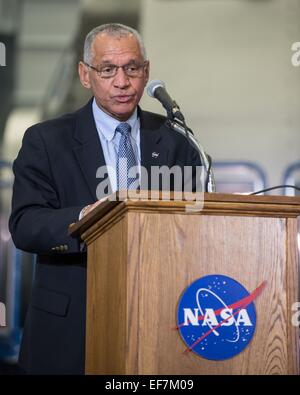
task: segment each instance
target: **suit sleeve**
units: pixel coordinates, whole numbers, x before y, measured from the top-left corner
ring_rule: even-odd
[[[38,127],[36,126],[27,130],[24,136],[22,146],[18,155],[13,165],[13,170],[15,178],[13,188],[12,207],[12,211],[9,222],[9,228],[16,247],[22,250],[38,254],[73,253],[80,251],[80,244],[78,240],[71,238],[68,234],[68,227],[72,222],[76,222],[79,218],[79,214],[83,206],[73,207],[61,207],[60,201],[55,186],[55,182],[51,173],[51,169],[45,146],[39,133]]]

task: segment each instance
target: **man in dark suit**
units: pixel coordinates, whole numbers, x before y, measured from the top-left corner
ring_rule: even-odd
[[[166,118],[137,108],[149,76],[149,64],[141,38],[135,30],[119,24],[108,24],[95,29],[85,38],[84,61],[79,63],[79,75],[83,86],[92,90],[94,96],[87,105],[74,113],[32,126],[25,133],[21,149],[13,166],[15,177],[12,204],[12,212],[9,225],[15,245],[20,249],[38,254],[34,285],[25,325],[19,361],[22,369],[31,374],[84,374],[86,279],[86,256],[79,241],[68,236],[68,226],[93,209],[101,196],[96,195],[97,186],[104,180],[95,177],[98,168],[106,165],[118,170],[116,177],[110,171],[107,175],[112,191],[120,189],[117,158],[125,152],[138,168],[143,167],[150,173],[151,166],[200,166],[199,155],[188,143],[184,137],[168,129],[165,124]],[[144,182],[137,175],[138,183],[141,188]]]

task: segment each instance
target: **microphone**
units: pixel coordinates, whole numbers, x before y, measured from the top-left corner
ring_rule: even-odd
[[[197,140],[193,134],[192,130],[186,126],[184,117],[180,110],[179,106],[177,104],[169,95],[165,88],[164,82],[160,80],[153,80],[148,83],[147,88],[147,92],[150,97],[153,97],[160,101],[163,106],[167,111],[168,119],[166,123],[168,127],[186,137],[191,145],[198,151],[206,171],[205,191],[210,192],[216,192],[214,177],[213,172],[211,166],[211,159],[209,155],[207,155],[203,148]]]
[[[150,97],[153,97],[160,101],[163,106],[166,110],[169,118],[174,119],[172,118],[176,118],[184,122],[184,118],[177,103],[171,98],[166,90],[164,82],[160,80],[153,80],[148,83],[147,88],[147,92]]]

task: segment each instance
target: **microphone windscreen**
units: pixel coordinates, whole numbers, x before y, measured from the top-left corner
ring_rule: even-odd
[[[160,87],[165,88],[165,85],[163,81],[159,80],[153,80],[149,82],[147,86],[147,92],[150,97],[154,97],[154,93],[157,88]]]

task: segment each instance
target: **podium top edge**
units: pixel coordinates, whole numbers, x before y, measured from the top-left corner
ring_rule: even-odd
[[[77,236],[87,230],[96,221],[103,217],[114,209],[125,210],[130,208],[143,210],[143,208],[148,211],[161,209],[170,212],[200,212],[203,214],[212,214],[235,215],[259,215],[289,217],[296,217],[300,215],[300,197],[296,196],[266,196],[216,193],[188,193],[163,191],[119,191],[104,199],[102,203],[91,212],[79,221],[69,226],[69,234],[73,236]]]

